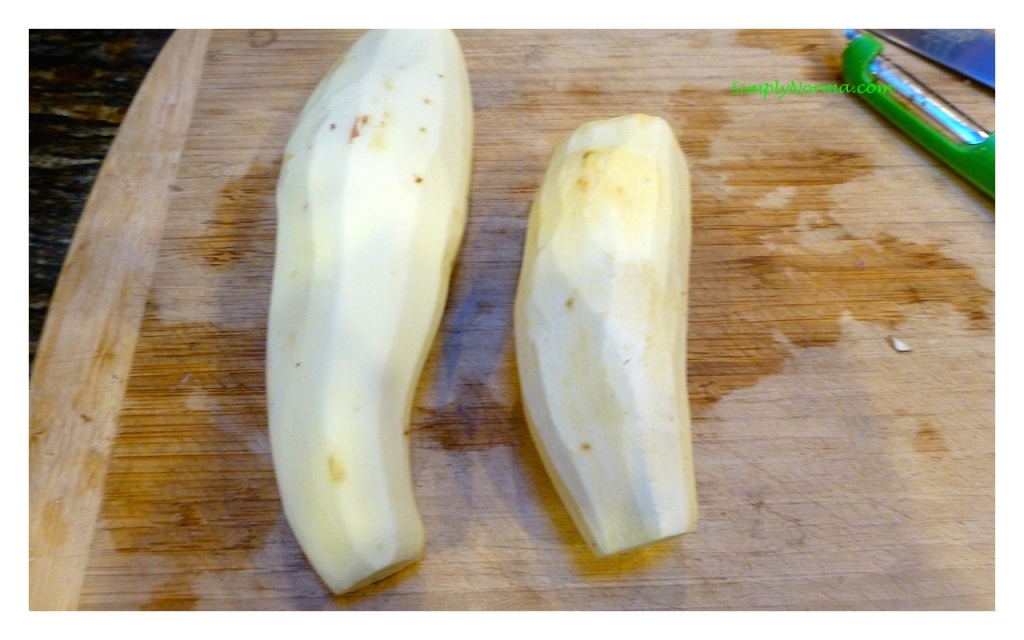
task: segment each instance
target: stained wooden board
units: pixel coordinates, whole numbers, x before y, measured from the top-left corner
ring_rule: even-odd
[[[849,95],[813,94],[775,98],[731,94],[734,82],[834,82],[845,41],[842,32],[620,31],[459,32],[473,85],[476,137],[470,217],[440,334],[428,360],[412,416],[412,466],[428,542],[421,562],[351,596],[330,597],[304,559],[282,515],[270,460],[264,399],[264,345],[275,227],[273,192],[286,136],[313,86],[359,32],[219,32],[175,35],[153,72],[201,54],[179,82],[152,87],[169,104],[190,106],[183,136],[165,135],[159,118],[129,117],[108,164],[140,150],[152,136],[177,142],[159,199],[119,199],[86,211],[109,234],[122,219],[150,221],[151,242],[136,253],[96,252],[87,223],[77,236],[58,293],[36,360],[31,402],[31,567],[33,608],[130,609],[992,609],[994,605],[994,206]],[[511,338],[511,309],[529,207],[554,144],[586,120],[638,111],[664,116],[675,128],[692,170],[694,219],[688,364],[701,521],[698,532],[611,559],[595,559],[583,544],[544,472],[524,425]],[[994,99],[973,87],[940,75],[943,94],[988,126],[994,126]],[[134,193],[153,183],[124,165],[101,176],[96,192]],[[133,284],[128,294],[106,296],[110,273]],[[109,318],[118,318],[121,341],[111,348]],[[76,327],[87,335],[72,345],[59,337]],[[141,97],[131,112],[155,112]],[[893,337],[912,348],[898,353]]]

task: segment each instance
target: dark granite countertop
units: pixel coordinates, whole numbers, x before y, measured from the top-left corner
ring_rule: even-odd
[[[171,34],[172,30],[29,30],[30,141],[29,200],[29,362],[31,366],[51,297],[75,228],[102,162],[136,92],[157,55]]]

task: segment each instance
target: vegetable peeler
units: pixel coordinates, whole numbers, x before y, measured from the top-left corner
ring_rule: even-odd
[[[987,131],[940,97],[903,69],[881,54],[883,47],[882,43],[870,34],[863,31],[850,29],[845,32],[850,41],[843,54],[843,71],[848,84],[864,86],[885,83],[891,85],[896,93],[911,104],[907,104],[886,91],[857,92],[861,98],[911,138],[991,198],[995,199],[995,133]]]

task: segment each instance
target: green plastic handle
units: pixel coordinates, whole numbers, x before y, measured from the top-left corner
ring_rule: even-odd
[[[928,124],[907,107],[888,94],[876,91],[872,93],[857,93],[861,98],[919,144],[991,198],[995,200],[995,133],[990,134],[988,138],[978,144],[956,143]],[[862,34],[851,41],[844,52],[843,61],[844,73],[848,83],[861,85],[876,84],[870,68],[871,62],[884,48],[879,41],[868,34]]]

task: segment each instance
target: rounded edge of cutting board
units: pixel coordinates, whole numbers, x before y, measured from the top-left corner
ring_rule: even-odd
[[[178,30],[172,35],[150,69],[120,126],[84,208],[54,292],[40,340],[30,380],[29,518],[29,610],[71,610],[77,606],[101,500],[106,466],[143,313],[179,159],[184,146],[210,35],[209,31]]]

